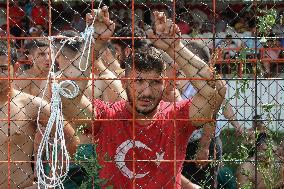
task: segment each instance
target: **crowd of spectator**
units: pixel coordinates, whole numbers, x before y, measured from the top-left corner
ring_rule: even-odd
[[[48,6],[45,5],[44,1],[39,0],[35,0],[29,1],[31,0],[22,1],[14,0],[9,3],[9,24],[10,34],[15,37],[30,37],[28,36],[38,37],[42,36],[48,28]],[[7,28],[7,24],[3,18],[1,25],[1,29],[5,31]],[[23,40],[16,40],[17,47],[20,48],[24,45]],[[2,17],[6,17],[6,10],[2,9],[1,11]]]
[[[241,48],[246,50],[247,58],[254,59],[252,58],[260,57],[264,59],[263,66],[268,74],[272,68],[271,64],[268,59],[276,60],[284,54],[281,51],[281,40],[275,37],[280,38],[283,32],[279,32],[279,28],[283,28],[282,22],[276,25],[270,33],[266,43],[262,43],[260,39],[256,38],[256,21],[251,19],[251,12],[246,12],[243,17],[234,23],[230,23],[230,19],[227,14],[222,15],[223,20],[219,19],[216,25],[217,37],[213,42],[213,33],[210,28],[214,26],[212,22],[212,14],[205,22],[199,22],[196,17],[184,9],[178,11],[176,22],[180,29],[183,36],[189,38],[198,36],[203,39],[206,44],[212,51],[214,48],[221,49],[222,59],[226,60],[237,59]],[[10,33],[15,36],[26,36],[37,37],[44,36],[45,32],[48,28],[48,18],[47,9],[44,3],[36,0],[35,2],[28,2],[22,6],[15,1],[11,5],[10,11],[13,12],[10,18]],[[46,39],[45,43],[39,41],[33,46],[26,41],[22,40],[15,41],[19,49],[26,49],[30,51],[24,53],[33,61],[34,66],[24,73],[29,76],[40,77],[48,73],[50,59],[49,44]],[[118,61],[123,55],[118,56],[118,52],[113,53],[110,45],[104,52],[101,62],[97,62],[91,77],[110,78],[118,78],[117,82],[119,82],[118,70],[121,66]],[[94,97],[107,101],[115,100],[126,99],[122,85],[118,84],[119,89],[112,97],[107,91],[111,84],[115,84],[115,82],[103,83],[108,81],[98,80],[94,83],[88,85],[90,90],[94,84],[94,89],[88,94],[84,94],[90,99],[94,99]],[[70,20],[69,24],[62,26],[62,30],[72,29],[71,33],[75,31],[80,32],[84,31],[85,27],[85,21],[79,12],[74,12]],[[111,17],[116,23],[117,29],[131,25],[131,14],[127,10],[121,11],[113,10]],[[16,81],[14,88],[18,87],[23,92],[25,88],[31,95],[37,96],[41,93],[42,86],[46,85],[41,80],[37,83],[28,80],[29,84],[24,84]],[[61,64],[62,68],[67,74],[76,73],[63,67],[68,62],[74,59],[74,54],[82,51],[74,52],[71,47],[68,51],[67,46],[57,58],[57,60]],[[138,11],[135,21],[138,26],[146,30],[149,25],[154,25],[150,17],[145,18],[145,12]],[[119,47],[125,50],[124,58],[131,55],[131,51],[126,48]],[[262,124],[258,127],[265,139],[266,133]],[[257,127],[250,131],[252,136],[256,136]],[[261,47],[269,47],[262,55],[261,51]],[[244,175],[243,185],[247,183],[248,176]],[[250,166],[245,164],[242,168],[252,170]],[[178,90],[170,94],[176,95]],[[237,120],[230,116],[229,120]],[[2,30],[2,35],[5,35],[5,30]],[[205,61],[209,63],[210,57]],[[169,15],[172,13],[168,12],[165,14]],[[94,91],[100,94],[93,94]],[[60,44],[56,44],[58,49]],[[197,50],[197,54],[202,50]],[[145,99],[143,103],[148,103]],[[220,130],[216,130],[220,135]],[[214,181],[214,176],[212,176],[212,181]],[[243,176],[240,172],[239,177]],[[253,118],[257,120],[262,118]],[[226,21],[225,25],[222,21]],[[112,64],[116,61],[116,65]],[[88,137],[89,142],[84,143],[91,143]],[[148,46],[143,47],[148,49]],[[235,126],[238,128],[239,124]]]
[[[195,40],[202,40],[210,48],[211,52],[217,48],[221,49],[220,60],[219,64],[225,63],[236,60],[240,57],[240,53],[244,54],[249,64],[253,66],[256,62],[256,58],[260,58],[264,59],[261,68],[264,74],[261,76],[268,77],[276,77],[278,73],[283,72],[281,63],[284,62],[282,58],[284,45],[284,37],[283,33],[284,29],[284,22],[283,13],[280,9],[276,19],[276,23],[270,31],[268,31],[265,35],[268,39],[263,38],[263,35],[257,32],[257,17],[253,15],[253,11],[249,10],[238,14],[234,13],[231,9],[227,9],[219,14],[216,14],[215,19],[213,14],[207,14],[201,10],[194,9],[178,8],[176,10],[176,23],[180,28],[182,36],[186,39],[191,40],[195,37]],[[131,14],[130,10],[123,10],[114,11],[112,17],[118,26],[122,27],[131,23]],[[149,17],[147,10],[143,12],[139,9],[135,11],[135,23],[143,29],[147,29],[148,25],[153,25],[152,16]],[[167,15],[171,15],[172,11],[168,9],[164,9]],[[230,73],[230,71],[225,69],[224,73]],[[225,65],[223,67],[229,67]]]
[[[215,16],[211,13],[206,13],[200,9],[188,9],[181,5],[178,5],[176,11],[176,22],[180,29],[183,37],[188,39],[195,38],[195,40],[202,40],[212,51],[217,48],[221,49],[220,59],[219,64],[222,72],[227,73],[231,73],[230,69],[227,62],[233,62],[239,57],[240,53],[244,53],[250,65],[256,64],[256,58],[260,58],[264,59],[262,66],[263,72],[265,77],[275,77],[277,73],[283,72],[282,67],[284,42],[283,34],[284,28],[284,22],[283,11],[279,10],[275,25],[268,33],[268,41],[264,41],[261,34],[257,32],[257,19],[252,10],[243,11],[237,14],[230,9],[226,9],[216,14]],[[26,0],[22,2],[15,0],[10,3],[10,27],[10,32],[13,36],[20,37],[28,37],[26,36],[39,37],[45,35],[48,29],[48,12],[46,3],[41,0]],[[54,34],[57,34],[59,31],[71,29],[81,33],[85,28],[84,11],[77,7],[67,7],[69,13],[65,17],[61,16],[56,27],[51,27]],[[144,7],[138,6],[135,10],[134,21],[140,28],[145,29],[153,24],[153,12],[156,8],[151,7],[151,2],[147,2]],[[115,5],[110,14],[111,19],[116,23],[117,29],[131,24],[131,9],[121,8]],[[173,12],[167,7],[161,7],[158,11],[164,11],[167,16],[172,16]],[[23,40],[17,40],[17,44],[18,48],[24,48],[27,43]],[[1,27],[4,31],[0,32],[3,34],[7,26],[5,22]],[[52,25],[56,22],[52,16]]]
[[[183,38],[190,40],[200,40],[207,45],[212,53],[214,49],[219,49],[219,57],[218,66],[222,73],[229,74],[233,73],[228,62],[236,62],[243,53],[247,61],[249,70],[251,74],[254,74],[253,67],[257,63],[257,59],[263,59],[260,69],[263,73],[259,76],[270,77],[277,77],[279,73],[284,72],[282,67],[284,42],[284,26],[283,11],[279,10],[275,25],[266,35],[266,40],[257,30],[257,19],[252,10],[243,11],[237,14],[230,9],[219,12],[215,15],[206,13],[199,9],[189,9],[182,7],[184,6],[177,5],[175,22],[179,26]],[[144,7],[138,6],[135,8],[134,23],[144,30],[153,25],[153,11],[156,10],[163,11],[169,17],[173,16],[172,10],[167,7],[154,7],[148,2]],[[116,27],[119,28],[130,25],[132,22],[131,17],[132,19],[131,9],[119,8],[113,8],[110,14],[111,19],[116,23]],[[71,28],[67,23],[69,29],[73,29],[77,31],[76,24],[73,23]]]

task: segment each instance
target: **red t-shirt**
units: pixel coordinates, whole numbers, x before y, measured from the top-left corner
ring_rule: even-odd
[[[46,7],[41,6],[37,6],[32,9],[31,15],[33,24],[38,25],[42,25],[40,26],[46,27],[47,21],[48,23],[47,11]]]
[[[182,22],[178,22],[177,24],[180,30],[181,34],[189,34],[190,32],[190,27],[188,23],[181,21]]]
[[[9,24],[10,22],[10,27],[12,27],[16,25],[18,25],[20,28],[22,24],[21,23],[21,18],[22,20],[25,15],[24,11],[18,6],[11,6],[9,9],[10,18],[8,19],[10,19]]]
[[[108,180],[107,186],[112,186],[116,188],[128,189],[133,188],[133,181],[135,176],[135,188],[167,188],[171,189],[180,187],[182,164],[185,158],[185,154],[188,138],[195,129],[188,120],[189,116],[189,110],[190,100],[181,101],[176,103],[176,107],[172,104],[161,101],[156,114],[151,124],[144,126],[135,123],[135,140],[133,136],[133,115],[127,110],[125,101],[120,101],[110,105],[95,99],[94,103],[97,115],[94,129],[98,131],[95,139],[97,142],[97,151],[99,158],[99,163],[103,167],[100,173],[100,177]],[[154,160],[167,160],[169,161],[159,163]],[[133,174],[134,160],[135,158],[135,175]],[[174,161],[176,151],[176,161]],[[176,122],[174,119],[176,114]],[[174,169],[176,162],[176,170]]]

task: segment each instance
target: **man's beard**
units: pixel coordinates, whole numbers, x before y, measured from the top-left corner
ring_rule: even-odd
[[[157,103],[154,107],[150,109],[145,111],[145,110],[138,109],[135,105],[135,108],[136,112],[145,116],[146,116],[150,114],[156,110],[159,104],[160,103]],[[126,92],[128,100],[131,105],[133,105],[133,99],[129,98],[131,97],[131,92],[129,88],[126,88]],[[154,102],[155,98],[151,97],[148,97],[142,96],[138,98],[138,100],[141,99],[145,98],[149,99],[153,99]],[[163,97],[160,97],[159,101],[157,102],[160,102],[162,98]]]

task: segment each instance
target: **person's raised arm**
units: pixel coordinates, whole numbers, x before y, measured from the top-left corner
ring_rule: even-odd
[[[92,64],[90,59],[97,60],[99,56],[99,53],[106,44],[108,40],[112,35],[114,31],[115,25],[109,18],[108,8],[104,6],[102,9],[98,9],[97,15],[94,10],[91,14],[87,14],[86,17],[87,25],[95,27],[93,36],[91,48],[92,48],[90,56],[87,55],[88,48],[83,52],[83,45],[80,47],[76,57],[73,58],[73,61],[67,65],[63,65],[62,72],[63,77],[68,78],[75,78],[71,80],[74,80],[79,87],[79,93],[76,97],[72,99],[62,98],[63,106],[63,111],[68,118],[72,119],[83,120],[87,118],[91,118],[95,113],[94,108],[92,108],[90,101],[83,95],[88,83],[88,79],[92,71],[91,66]],[[80,61],[80,57],[82,53],[84,54],[82,61]],[[87,59],[89,57],[89,65],[86,65]],[[84,67],[87,66],[87,69],[80,69],[80,67],[86,68]],[[89,47],[89,42],[88,40],[86,46]]]
[[[99,72],[98,76],[97,74],[94,75],[96,80],[94,81],[89,81],[88,86],[84,94],[90,99],[92,99],[92,97],[97,98],[101,97],[100,98],[104,101],[110,102],[114,102],[122,99],[126,99],[126,94],[122,86],[121,82],[114,73],[109,70],[102,62],[102,58],[100,58],[94,62],[94,66],[97,70]],[[94,84],[94,91],[92,88],[92,84]],[[92,75],[89,76],[92,77]]]
[[[225,82],[219,78],[215,79],[214,70],[212,69],[202,60],[185,47],[181,42],[180,36],[181,36],[178,26],[173,23],[172,20],[166,18],[165,14],[162,12],[154,12],[155,24],[155,31],[147,31],[148,36],[156,47],[163,50],[169,54],[176,62],[180,68],[185,73],[186,77],[191,78],[191,82],[194,87],[197,91],[197,94],[193,97],[192,101],[192,105],[190,107],[190,118],[193,124],[197,126],[201,126],[208,122],[208,119],[212,119],[213,116],[220,107],[223,101],[226,91]]]
[[[99,53],[105,46],[107,42],[114,32],[115,25],[109,18],[109,14],[108,9],[105,5],[102,9],[98,9],[97,14],[93,9],[93,12],[86,15],[86,22],[89,27],[93,26],[94,28],[93,38],[88,41],[84,41],[86,44],[86,49],[83,47],[85,44],[80,46],[77,50],[77,56],[72,59],[74,61],[70,61],[66,64],[61,66],[63,76],[67,78],[87,78],[90,76],[92,64],[91,61],[94,60],[94,65],[97,66],[99,65],[95,62],[99,57]],[[86,88],[88,80],[84,79],[80,79],[80,81],[76,81],[80,89],[80,95],[77,96],[82,97],[83,92]],[[88,56],[89,47],[89,43],[92,43],[91,46],[92,49],[90,50],[91,54]],[[80,58],[83,53],[82,60]],[[88,61],[90,63],[87,65],[86,65]]]

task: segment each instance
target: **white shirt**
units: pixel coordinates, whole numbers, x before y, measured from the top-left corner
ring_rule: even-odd
[[[197,92],[193,86],[189,83],[186,88],[183,94],[182,93],[182,98],[185,99],[189,99],[193,97]],[[189,138],[189,142],[192,142],[200,139],[203,133],[203,129],[201,128],[202,129],[195,130],[191,135]],[[217,121],[215,131],[215,137],[218,137],[220,135],[222,128],[221,122]]]

